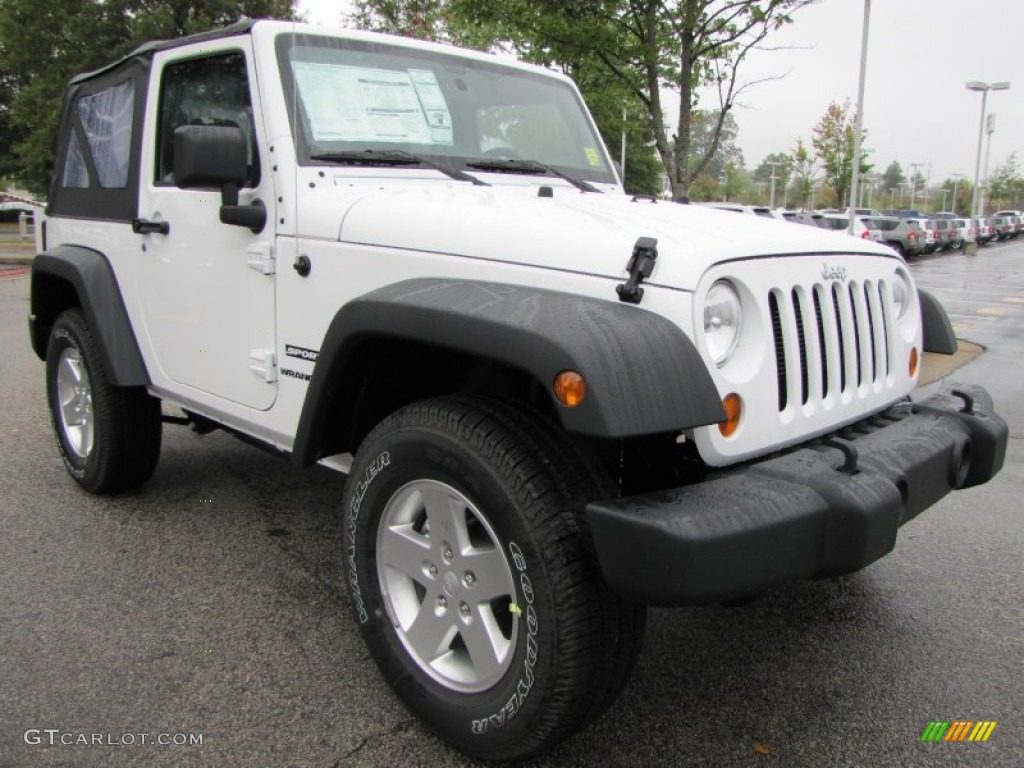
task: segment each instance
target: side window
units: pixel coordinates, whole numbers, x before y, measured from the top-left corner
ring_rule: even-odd
[[[174,157],[173,137],[175,129],[182,125],[232,125],[241,129],[247,137],[249,164],[247,186],[257,186],[260,176],[259,159],[245,58],[240,52],[186,61],[168,66],[164,69],[161,84],[155,177],[155,183],[174,183],[173,169]]]
[[[78,99],[74,110],[83,132],[95,169],[99,186],[105,188],[126,188],[128,179],[134,109],[134,83],[129,79],[116,85]],[[69,143],[62,175],[62,186],[69,188],[89,188],[90,176],[77,131],[73,130],[69,132]]]

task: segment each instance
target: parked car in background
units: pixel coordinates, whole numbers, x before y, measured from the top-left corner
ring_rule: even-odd
[[[1021,234],[1023,224],[1022,223],[1022,217],[1018,215],[1010,215],[1006,217],[1011,222],[1011,237],[1015,238]]]
[[[1001,216],[992,216],[990,220],[994,233],[993,240],[1002,240],[1009,239],[1013,230],[1011,222],[1007,217]]]
[[[936,249],[941,251],[953,248],[954,243],[957,239],[955,231],[955,226],[952,218],[936,218],[932,220],[934,225],[936,236]]]
[[[866,219],[868,226],[879,230],[885,243],[892,247],[905,258],[919,254],[924,250],[922,234],[916,222],[889,216],[873,216]]]
[[[994,228],[990,219],[986,217],[980,217],[977,219],[978,227],[977,241],[979,245],[985,244],[990,242],[996,237]]]
[[[824,229],[840,232],[846,231],[849,224],[849,218],[847,214],[837,213],[805,213],[797,215],[796,219],[798,223],[808,224]],[[881,243],[885,242],[881,232],[869,224],[870,218],[861,216],[855,216],[853,236]]]
[[[957,229],[958,237],[958,244],[954,247],[960,248],[967,244],[976,242],[977,232],[977,223],[972,219],[957,218],[953,220]]]
[[[784,220],[783,214],[767,206],[759,206],[730,202],[701,202],[693,204],[734,212]]]
[[[929,254],[937,250],[939,243],[936,236],[935,220],[924,218],[909,218],[908,221],[912,221],[916,223],[922,234],[923,242],[922,253]]]

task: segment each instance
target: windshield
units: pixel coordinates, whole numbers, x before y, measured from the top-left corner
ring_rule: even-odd
[[[580,179],[605,183],[616,183],[604,150],[576,92],[563,81],[496,63],[479,61],[452,53],[419,50],[396,45],[312,35],[281,34],[276,43],[279,67],[289,103],[296,102],[298,111],[290,116],[301,165],[319,164],[331,153],[372,150],[408,152],[457,169],[473,162],[500,160],[529,160],[549,166]]]

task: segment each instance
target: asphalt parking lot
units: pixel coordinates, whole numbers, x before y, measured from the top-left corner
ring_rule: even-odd
[[[341,565],[342,534],[338,514],[344,478],[326,470],[302,471],[220,433],[200,436],[167,426],[160,466],[153,480],[139,492],[101,499],[80,493],[64,472],[49,432],[42,365],[28,349],[26,326],[28,278],[0,274],[0,385],[5,407],[0,434],[0,517],[5,532],[0,547],[0,768],[151,766],[465,766],[474,764],[429,735],[396,703],[367,656],[351,615]],[[644,653],[623,696],[602,719],[535,764],[542,766],[1024,766],[1024,524],[1020,501],[1024,491],[1024,240],[982,249],[980,255],[942,254],[914,262],[913,276],[945,302],[958,334],[987,348],[953,378],[988,386],[1012,431],[1007,465],[991,484],[952,495],[905,528],[891,556],[848,578],[789,585],[745,606],[651,611]],[[933,720],[997,721],[986,743],[921,743],[921,732]]]

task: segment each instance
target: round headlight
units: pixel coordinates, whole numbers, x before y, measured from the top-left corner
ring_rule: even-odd
[[[906,312],[910,302],[910,289],[906,276],[901,272],[895,272],[895,279],[892,284],[892,291],[893,307],[897,320],[902,319]]]
[[[742,316],[740,298],[732,284],[723,280],[713,283],[704,300],[703,320],[704,340],[708,353],[718,367],[724,365],[730,358],[735,350],[740,333]]]

